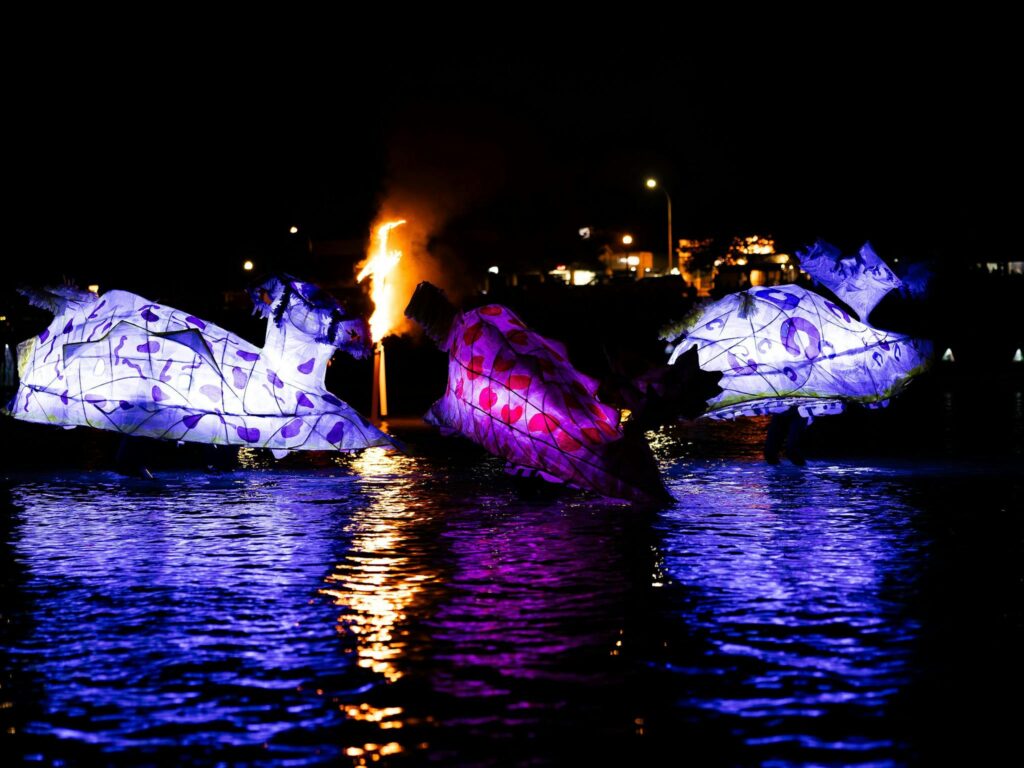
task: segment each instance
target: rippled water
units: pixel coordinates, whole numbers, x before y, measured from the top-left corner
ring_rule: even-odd
[[[552,764],[833,765],[931,764],[951,755],[992,757],[1012,750],[1021,707],[999,703],[997,688],[1020,683],[1023,472],[1016,460],[813,460],[806,470],[757,460],[758,422],[692,430],[668,429],[655,439],[676,505],[658,512],[513,485],[493,460],[434,441],[408,456],[372,451],[322,467],[257,468],[220,475],[166,471],[153,483],[96,471],[9,474],[1,487],[3,581],[0,709],[6,753],[33,764],[299,765],[332,764],[548,765]],[[707,450],[726,434],[729,450]]]

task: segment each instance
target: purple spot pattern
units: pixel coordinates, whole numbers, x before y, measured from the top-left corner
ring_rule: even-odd
[[[306,394],[306,393],[300,391],[296,393],[297,406],[300,406],[308,408],[313,408],[314,404]]]
[[[260,432],[258,428],[247,428],[243,426],[237,426],[236,431],[239,437],[243,440],[250,443],[257,442],[260,438]]]
[[[285,438],[293,438],[299,434],[303,425],[302,419],[296,418],[282,428],[280,434]]]
[[[103,299],[89,316],[89,319],[94,319],[98,314],[100,309],[106,304],[106,299]]]
[[[206,385],[202,385],[199,389],[201,393],[212,401],[219,402],[221,398],[221,391],[219,387],[208,384]]]
[[[312,372],[316,360],[311,358],[307,361],[298,365],[297,369],[300,373],[308,375]]]
[[[776,290],[763,290],[752,294],[755,298],[767,301],[777,306],[786,311],[793,310],[800,302],[800,298],[792,294]]]
[[[246,386],[248,379],[248,375],[241,369],[235,366],[232,370],[233,381],[235,388],[242,389]]]
[[[60,396],[60,399],[65,406],[68,405],[69,401],[68,394],[69,390],[65,390]]]
[[[342,421],[338,421],[333,426],[327,436],[327,442],[334,444],[342,440],[345,434],[345,423]]]
[[[237,350],[236,354],[244,360],[251,362],[258,360],[259,354],[246,351],[242,350]]]
[[[832,302],[825,300],[825,304],[828,310],[834,315],[845,322],[849,323],[851,319],[848,313],[840,307]]]
[[[116,365],[120,364],[119,353],[122,348],[127,340],[127,336],[121,336],[119,343],[113,351],[114,360],[114,364]]]
[[[129,402],[122,399],[119,403],[119,407],[123,410],[127,410],[132,408],[134,406]]]
[[[267,379],[274,387],[279,388],[284,388],[284,383],[277,375],[274,371],[268,370],[267,373]]]
[[[171,377],[168,372],[174,361],[169,359],[167,360],[160,373],[158,378],[163,382],[169,382]]]
[[[808,360],[812,360],[820,354],[820,341],[821,335],[818,329],[809,321],[801,317],[789,317],[780,326],[780,339],[786,349],[790,354],[799,355],[802,351]],[[802,331],[809,337],[805,348],[801,348],[797,334]]]
[[[185,318],[187,322],[197,327],[202,330],[205,330],[206,326],[206,323],[200,319],[190,315]]]
[[[137,352],[149,354],[158,351],[160,347],[159,343],[153,339],[143,344],[137,346]]]
[[[159,321],[159,316],[154,313],[147,307],[146,307],[139,311],[142,318],[148,322],[155,322]]]
[[[168,397],[159,387],[154,385],[151,391],[152,398],[154,402],[159,402],[168,399]]]
[[[730,351],[727,355],[728,362],[731,369],[736,375],[743,375],[755,373],[758,367],[757,362],[749,358],[745,364]]]
[[[61,333],[65,334],[70,333],[73,329],[73,321],[69,320]]]
[[[192,414],[184,417],[182,421],[186,428],[191,429],[195,428],[199,421],[203,418],[204,414]]]
[[[49,338],[50,332],[48,328],[40,334],[38,338],[40,343],[45,342]]]
[[[323,400],[328,403],[334,405],[338,407],[342,407],[342,402],[336,397],[329,393],[325,393],[322,397]]]

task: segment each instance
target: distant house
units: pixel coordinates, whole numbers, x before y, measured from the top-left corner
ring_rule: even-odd
[[[976,263],[976,269],[990,274],[999,275],[1024,275],[1024,261],[1013,261],[1005,259],[998,259],[984,262]]]
[[[801,273],[788,254],[777,253],[774,240],[771,236],[750,235],[743,237],[734,237],[724,252],[715,249],[713,240],[680,240],[678,251],[681,275],[697,289],[699,295],[707,296],[712,294],[721,295],[761,285],[776,285],[795,282]]]
[[[653,253],[649,251],[630,250],[626,248],[616,250],[609,246],[605,246],[599,258],[605,269],[605,275],[614,278],[618,277],[639,279],[651,275],[653,267]]]
[[[548,271],[547,275],[554,279],[563,281],[570,285],[581,286],[594,284],[598,278],[598,273],[592,264],[580,262],[574,262],[566,264],[559,264],[553,269]]]
[[[717,269],[715,265],[714,241],[711,237],[706,239],[680,239],[677,244],[676,255],[678,262],[678,269],[684,280],[696,290],[698,296],[709,296],[714,286]]]

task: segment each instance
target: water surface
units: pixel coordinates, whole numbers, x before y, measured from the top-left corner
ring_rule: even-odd
[[[3,576],[0,663],[4,753],[34,764],[299,765],[342,764],[539,765],[580,764],[807,765],[913,765],[951,757],[1011,760],[1020,707],[1005,706],[998,688],[1020,683],[1023,473],[1017,458],[815,458],[806,469],[766,465],[758,458],[761,423],[667,429],[654,438],[676,504],[646,511],[584,495],[518,486],[502,477],[498,461],[430,439],[408,456],[374,450],[314,466],[251,459],[252,468],[214,476],[197,470],[162,472],[154,483],[96,470],[10,471],[0,489]]]

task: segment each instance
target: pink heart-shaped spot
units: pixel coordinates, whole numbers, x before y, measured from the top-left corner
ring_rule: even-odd
[[[489,410],[497,402],[498,398],[497,394],[491,389],[488,387],[482,390],[478,399],[480,406],[486,410]]]
[[[515,364],[515,357],[509,353],[501,352],[496,358],[494,362],[493,367],[496,372],[504,372],[510,370]]]
[[[574,452],[578,450],[582,447],[580,442],[575,439],[564,431],[559,431],[556,436],[556,442],[560,449],[567,452]]]
[[[483,374],[483,356],[478,355],[472,357],[467,366],[467,379],[472,380]]]
[[[541,413],[537,413],[528,421],[528,429],[532,432],[549,432],[559,426],[557,420],[547,414]]]
[[[522,406],[516,406],[510,409],[509,405],[504,405],[501,410],[501,421],[507,424],[514,424],[521,418],[523,411]]]
[[[509,376],[508,387],[513,390],[522,390],[527,389],[530,385],[532,380],[529,375],[521,374],[513,374]]]

